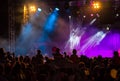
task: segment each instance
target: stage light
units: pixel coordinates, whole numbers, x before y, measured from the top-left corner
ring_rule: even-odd
[[[47,19],[46,23],[44,27],[44,30],[49,33],[50,33],[54,31],[56,22],[58,18],[58,11],[57,13],[56,9],[51,13],[50,14]]]
[[[111,25],[110,24],[106,25],[105,30],[105,31],[109,32],[111,28]]]
[[[84,18],[86,18],[85,14],[83,17]]]
[[[24,12],[23,14],[24,14],[23,21],[25,24],[28,20],[27,15],[28,17],[27,12],[28,12],[27,9],[26,5],[24,5],[24,10],[23,8]]]
[[[36,11],[36,7],[34,6],[30,6],[30,10],[31,12],[35,12]]]
[[[106,27],[106,30],[110,30],[110,28],[108,27]]]
[[[38,8],[38,11],[41,12],[43,10],[40,8]]]
[[[55,8],[56,11],[59,11],[59,8]]]
[[[26,5],[24,5],[24,11],[28,10],[27,9]]]
[[[116,16],[117,17],[120,15],[117,13]]]
[[[94,14],[89,14],[92,16],[94,16]]]
[[[70,36],[66,44],[65,49],[67,48],[67,49],[71,50],[75,48],[75,49],[79,49],[80,45],[80,42],[82,37],[85,32],[85,30],[83,29],[80,30],[80,28],[78,26],[75,30],[74,28],[70,30]]]
[[[71,19],[71,16],[69,16],[69,19]]]
[[[101,16],[97,13],[96,16],[99,17]]]
[[[95,9],[99,9],[101,7],[99,2],[93,2],[93,8]]]

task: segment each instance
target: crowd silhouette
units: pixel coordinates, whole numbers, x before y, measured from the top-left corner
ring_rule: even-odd
[[[120,81],[120,58],[117,51],[114,52],[112,58],[104,58],[101,56],[96,57],[92,58],[89,58],[83,55],[82,54],[79,58],[77,55],[77,53],[76,49],[70,50],[72,51],[72,55],[69,56],[65,51],[62,55],[59,48],[54,47],[52,55],[53,55],[53,58],[48,57],[43,55],[41,52],[41,50],[37,50],[37,52],[33,57],[25,56],[21,56],[17,57],[14,53],[7,52],[2,48],[0,48],[0,81]]]

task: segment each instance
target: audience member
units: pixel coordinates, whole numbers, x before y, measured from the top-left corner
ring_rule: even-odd
[[[0,48],[0,81],[120,81],[120,57],[118,56],[118,52],[115,51],[113,54],[114,54],[113,58],[104,58],[101,56],[96,57],[92,58],[89,58],[83,55],[79,57],[77,55],[77,50],[75,49],[72,50],[72,55],[69,57],[65,51],[63,55],[62,55],[60,51],[60,49],[55,47],[56,48],[52,49],[53,53],[53,58],[45,56],[44,58],[40,50],[37,50],[37,51],[36,55],[31,58],[28,56],[23,56],[17,57],[9,52],[5,52],[3,48]]]

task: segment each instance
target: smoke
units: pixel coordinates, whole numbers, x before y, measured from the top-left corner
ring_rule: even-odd
[[[32,16],[31,17],[29,22],[24,25],[21,29],[21,32],[16,41],[16,54],[24,55],[28,54],[26,55],[34,54],[36,49],[41,49],[43,54],[50,53],[51,53],[51,49],[54,45],[55,46],[59,47],[64,48],[62,47],[67,38],[69,32],[68,29],[69,26],[68,25],[62,18],[58,17],[59,13],[58,15],[57,11],[53,10],[52,12],[48,12],[44,10],[44,12],[42,9],[42,11],[38,13],[38,12],[36,13]],[[63,30],[64,29],[66,30]]]
[[[0,48],[4,48],[7,52],[9,49],[8,48],[9,44],[8,40],[3,38],[0,38]]]

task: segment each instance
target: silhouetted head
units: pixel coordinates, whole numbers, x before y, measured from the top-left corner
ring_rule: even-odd
[[[56,53],[59,53],[60,51],[60,49],[58,48],[56,48]]]
[[[4,49],[2,48],[0,48],[0,53],[4,54],[2,53],[4,53]]]
[[[72,53],[75,54],[77,54],[77,50],[75,49],[73,49]]]
[[[119,55],[118,51],[114,51],[114,57],[119,57]]]
[[[37,50],[37,54],[41,54],[41,50]]]
[[[55,53],[57,48],[55,47],[53,47],[52,50],[53,53]]]

